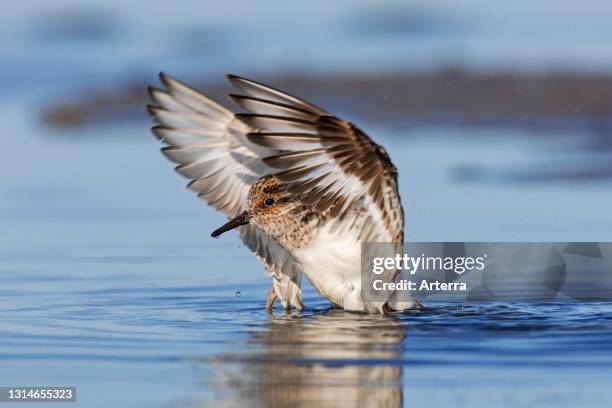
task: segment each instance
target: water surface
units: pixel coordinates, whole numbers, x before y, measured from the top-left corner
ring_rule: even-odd
[[[604,406],[610,399],[612,326],[610,302],[500,303],[430,303],[425,311],[388,317],[356,315],[334,310],[308,286],[305,290],[306,312],[287,315],[278,309],[271,316],[263,310],[269,283],[262,267],[232,233],[213,241],[208,234],[226,220],[197,200],[160,154],[143,107],[141,120],[102,124],[70,131],[48,128],[40,123],[39,109],[52,101],[106,87],[118,87],[131,77],[153,79],[162,68],[177,74],[219,74],[223,71],[319,73],[359,69],[367,71],[425,69],[455,62],[480,70],[508,68],[539,69],[557,66],[579,70],[608,68],[609,8],[525,6],[517,11],[491,10],[478,1],[467,6],[422,6],[416,20],[389,20],[399,5],[373,12],[361,1],[351,10],[336,5],[285,10],[267,5],[242,13],[227,13],[224,7],[200,8],[200,2],[178,2],[173,13],[137,2],[123,10],[116,1],[97,3],[105,18],[78,19],[94,25],[70,25],[72,7],[63,2],[45,8],[24,0],[1,23],[3,150],[0,166],[0,385],[76,385],[79,406],[179,407],[224,406],[346,405],[421,406]],[[416,127],[367,123],[353,118],[387,149],[398,168],[409,241],[609,241],[612,229],[610,177],[574,177],[586,163],[609,163],[610,151],[588,148],[594,130],[579,127],[543,134],[535,130],[504,126],[468,127],[446,122]],[[571,25],[550,15],[576,16],[569,9],[592,24]],[[300,31],[285,16],[294,12],[306,13]],[[351,107],[317,102],[333,111],[351,111]],[[542,16],[548,16],[546,36],[542,35]],[[277,35],[283,27],[292,35]]]

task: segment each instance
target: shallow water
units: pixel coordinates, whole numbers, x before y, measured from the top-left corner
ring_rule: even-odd
[[[425,403],[448,404],[459,401],[475,406],[514,406],[518,404],[545,406],[599,405],[609,397],[609,379],[612,372],[612,303],[446,304],[429,304],[425,311],[384,317],[352,314],[332,309],[309,289],[305,298],[309,309],[302,313],[267,315],[262,308],[268,284],[240,284],[241,294],[237,297],[234,285],[144,287],[134,280],[128,288],[115,287],[130,283],[120,276],[113,287],[86,290],[87,279],[76,278],[63,289],[50,286],[47,294],[33,292],[30,279],[15,279],[12,291],[2,290],[2,334],[0,338],[1,382],[13,384],[51,383],[77,385],[79,401],[86,406],[110,406],[127,400],[131,406],[207,406],[213,401],[231,406],[282,406],[289,403],[301,406],[408,405]]]
[[[200,2],[182,2],[176,16],[139,4],[122,13],[111,6],[112,31],[90,31],[92,36],[78,41],[63,37],[61,23],[42,24],[70,7],[39,9],[26,0],[5,16],[0,28],[3,51],[1,110],[4,121],[0,187],[0,385],[75,385],[80,406],[176,407],[266,405],[291,405],[478,406],[604,406],[612,395],[608,384],[612,373],[612,302],[504,303],[428,303],[426,311],[385,317],[357,315],[329,309],[329,304],[307,287],[305,313],[288,315],[277,309],[272,316],[263,311],[269,283],[261,266],[233,234],[214,241],[208,236],[225,218],[198,202],[160,154],[143,107],[142,119],[68,131],[41,126],[39,108],[63,96],[119,84],[127,77],[152,78],[160,69],[202,73],[241,69],[246,73],[301,69],[310,72],[427,68],[448,60],[448,49],[464,64],[477,69],[506,68],[507,61],[529,69],[561,65],[575,69],[608,67],[608,14],[581,7],[580,14],[594,24],[570,26],[559,20],[546,33],[569,41],[530,40],[545,15],[566,13],[578,6],[543,7],[509,13],[501,8],[484,16],[480,1],[467,8],[447,5],[421,11],[441,25],[426,26],[400,21],[395,25],[362,24],[371,11],[362,2],[347,16],[343,7],[335,6],[326,14],[309,12],[302,29],[266,49],[252,46],[277,38],[278,24],[261,24],[290,12],[262,7],[249,16],[196,7]],[[544,135],[526,128],[437,126],[392,128],[365,123],[354,119],[386,147],[399,170],[408,239],[416,241],[609,241],[612,228],[610,180],[564,178],[585,163],[609,162],[610,153],[586,148],[598,134],[579,127]],[[203,20],[217,42],[212,44],[183,42]],[[519,18],[525,31],[518,36],[511,30],[495,28],[515,26]],[[333,111],[351,111],[350,107],[324,105]],[[212,48],[194,58],[194,47]],[[315,38],[330,41],[323,50]],[[308,27],[330,27],[319,32]]]
[[[1,297],[0,384],[75,385],[82,406],[207,407],[212,401],[227,406],[284,406],[287,401],[302,406],[373,404],[392,406],[468,404],[472,406],[596,406],[610,399],[609,380],[612,369],[612,303],[428,304],[427,311],[386,317],[355,315],[329,309],[329,304],[307,287],[305,301],[309,309],[302,314],[266,313],[263,308],[269,284],[262,267],[232,234],[215,241],[207,236],[224,218],[195,200],[159,153],[157,143],[147,133],[147,123],[88,129],[86,137],[74,140],[33,123],[28,114],[31,101],[2,105],[11,116],[17,154],[8,155],[2,163],[4,174],[19,174],[0,183],[2,197],[0,248]],[[513,240],[606,240],[612,224],[607,204],[612,197],[608,183],[509,183],[501,179],[457,183],[453,176],[455,166],[468,162],[506,172],[521,171],[523,162],[535,163],[548,157],[549,150],[518,130],[486,129],[494,138],[484,142],[477,129],[435,127],[408,130],[404,142],[386,128],[371,131],[387,146],[400,171],[408,234],[412,240]],[[568,158],[584,151],[567,149],[558,152]],[[580,205],[589,202],[588,211]]]

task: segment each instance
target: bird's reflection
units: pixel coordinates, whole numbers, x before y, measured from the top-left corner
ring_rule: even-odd
[[[397,363],[401,353],[401,347],[405,334],[401,324],[389,317],[358,315],[336,310],[308,316],[270,316],[264,330],[253,335],[249,347],[255,350],[253,354],[223,362],[218,367],[223,373],[224,388],[229,389],[232,401],[241,406],[297,407],[324,406],[369,406],[398,407],[402,405],[403,397],[401,383],[402,367]]]

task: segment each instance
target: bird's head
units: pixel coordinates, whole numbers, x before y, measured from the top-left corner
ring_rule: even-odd
[[[217,237],[225,232],[243,225],[250,224],[256,225],[273,238],[278,238],[283,235],[291,223],[295,222],[295,218],[290,216],[290,213],[299,206],[299,199],[288,191],[287,185],[274,176],[264,176],[256,181],[250,189],[247,199],[246,210],[216,230],[210,236]]]

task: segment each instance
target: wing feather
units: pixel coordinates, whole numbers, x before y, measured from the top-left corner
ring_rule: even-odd
[[[247,95],[257,98],[294,106],[300,107],[305,110],[317,115],[326,115],[327,112],[299,98],[264,84],[234,75],[228,75],[229,81]]]
[[[278,102],[242,95],[230,94],[229,96],[232,101],[247,111],[260,114],[277,115],[289,116],[305,120],[313,120],[317,118],[317,114],[294,105],[290,105]]]
[[[361,231],[360,238],[365,241],[402,241],[404,216],[397,187],[397,172],[385,150],[352,123],[345,121],[306,101],[266,85],[230,74],[229,79],[244,95],[231,94],[230,99],[249,113],[235,114],[187,85],[164,74],[160,74],[163,89],[151,87],[149,92],[152,103],[148,108],[157,123],[151,130],[165,145],[161,152],[177,164],[176,171],[192,180],[187,186],[207,203],[233,217],[243,211],[250,186],[263,175],[271,174],[288,183],[289,191],[303,196],[340,228],[353,228]],[[278,280],[283,274],[299,284],[301,273],[292,255],[256,227],[249,225],[240,228],[241,238]]]
[[[403,241],[403,229],[404,217],[398,191],[397,171],[383,147],[375,143],[361,130],[353,124],[332,115],[310,103],[266,85],[231,75],[229,80],[247,95],[232,95],[231,99],[250,113],[235,115],[240,121],[260,131],[247,134],[247,138],[253,143],[263,147],[273,148],[281,152],[261,158],[265,164],[276,169],[275,175],[284,181],[294,183],[291,189],[297,193],[305,194],[304,202],[316,204],[317,210],[328,211],[332,218],[350,228],[355,218],[360,226],[362,240],[383,241]],[[349,203],[361,203],[354,206],[348,211]]]
[[[275,171],[261,160],[264,156],[277,154],[281,152],[271,146],[264,146],[251,142],[246,135],[262,131],[235,118],[233,113],[190,87],[162,73],[160,77],[165,89],[150,87],[149,92],[152,104],[147,107],[158,124],[152,128],[153,134],[165,144],[161,152],[169,159],[178,164],[176,171],[191,180],[187,187],[198,194],[199,198],[215,208],[226,213],[229,218],[243,212],[250,186],[259,178]],[[288,251],[284,249],[253,225],[240,228],[241,239],[266,266],[275,279],[281,281],[283,275],[299,285],[301,274],[298,264]]]

